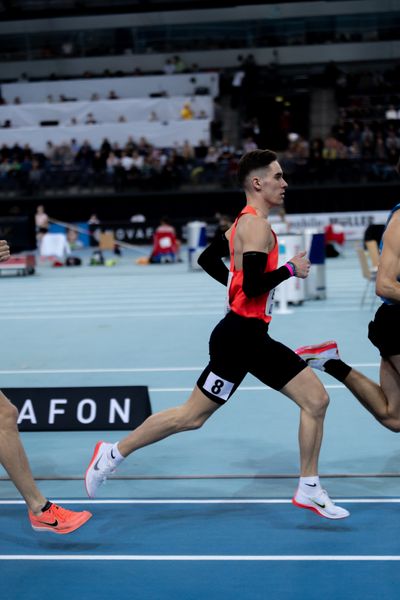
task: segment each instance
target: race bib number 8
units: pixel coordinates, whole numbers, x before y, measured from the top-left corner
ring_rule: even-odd
[[[223,400],[227,400],[233,388],[234,383],[228,381],[223,379],[217,375],[212,372],[210,372],[203,386],[204,389],[213,395]]]

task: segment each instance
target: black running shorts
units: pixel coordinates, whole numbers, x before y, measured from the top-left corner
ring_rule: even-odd
[[[198,379],[197,384],[204,394],[221,405],[230,398],[242,381],[247,373],[251,373],[263,383],[276,390],[280,390],[308,365],[299,356],[283,344],[272,339],[268,334],[268,324],[259,319],[242,317],[231,311],[216,326],[210,336],[209,346],[210,362]]]
[[[382,357],[386,358],[391,356],[400,355],[400,305],[390,305],[383,303],[377,310],[373,320],[369,324],[368,336],[370,340],[379,350]]]

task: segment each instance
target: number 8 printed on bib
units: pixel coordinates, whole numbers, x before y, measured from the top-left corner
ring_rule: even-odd
[[[220,398],[223,400],[228,400],[230,394],[233,388],[234,383],[228,381],[219,376],[212,372],[210,372],[203,386],[204,389],[216,397]]]

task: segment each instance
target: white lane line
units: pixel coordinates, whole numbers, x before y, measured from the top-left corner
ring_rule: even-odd
[[[91,505],[187,505],[232,505],[237,504],[242,505],[289,504],[293,501],[289,499],[106,499],[102,500],[84,499],[58,499],[54,501],[60,504]],[[400,503],[400,498],[339,498],[334,501],[349,504],[396,504]],[[0,500],[0,505],[25,505],[24,500]]]
[[[0,375],[15,374],[76,374],[99,373],[124,373],[169,372],[182,372],[193,371],[201,372],[204,368],[204,366],[200,367],[153,367],[145,368],[147,367],[131,368],[100,368],[78,369],[30,369],[8,370],[0,370]]]
[[[65,308],[68,304],[68,310],[87,310],[91,311],[96,310],[103,310],[110,308],[121,310],[147,310],[153,306],[155,310],[160,306],[165,306],[165,302],[158,298],[151,300],[150,301],[142,298],[124,301],[115,300],[108,302],[97,302],[93,300],[89,300],[85,302],[66,300],[59,302],[52,302],[45,305],[43,302],[34,307],[31,303],[17,304],[7,307],[2,306],[2,313],[9,311],[10,314],[14,314],[18,311],[24,312],[28,311],[34,314],[40,313],[60,311],[60,308]],[[210,299],[197,299],[195,300],[176,300],[168,303],[168,308],[175,309],[183,305],[193,309],[197,305],[203,307],[221,309],[221,302],[217,301],[210,301]]]
[[[73,369],[22,369],[2,370],[0,368],[0,375],[27,374],[63,374],[116,373],[132,373],[165,372],[200,372],[204,369],[204,365],[200,366],[188,367],[151,367],[101,368]],[[355,363],[350,366],[357,368],[378,368],[380,363]],[[339,385],[335,387],[343,387],[345,386]],[[242,386],[240,389],[244,389]]]
[[[63,313],[51,314],[37,314],[31,315],[27,314],[15,315],[15,313],[11,313],[7,315],[1,314],[0,320],[23,320],[62,319],[95,319],[99,318],[104,319],[137,318],[145,318],[149,317],[155,319],[162,317],[209,316],[218,316],[223,317],[223,310],[195,311],[159,311],[155,309],[151,312],[122,312],[114,313],[106,312],[78,314]],[[328,307],[330,309],[321,309],[303,310],[301,311],[307,313],[324,312],[334,313],[347,312],[360,312],[360,308],[344,306],[343,308]],[[279,318],[287,316],[276,313],[276,317]]]
[[[125,313],[121,312],[115,313],[106,312],[102,313],[94,313],[76,314],[64,313],[36,315],[19,315],[11,314],[7,315],[1,314],[0,320],[13,320],[15,321],[20,320],[24,321],[31,320],[55,319],[59,320],[74,319],[107,319],[143,318],[148,317],[154,319],[163,317],[206,316],[210,316],[210,315],[223,317],[223,310],[213,311],[160,311],[155,309],[153,312],[135,312]]]
[[[234,561],[238,562],[261,561],[281,562],[290,561],[400,561],[400,556],[396,555],[286,555],[181,555],[78,555],[56,555],[0,555],[0,561],[215,561],[226,562]]]

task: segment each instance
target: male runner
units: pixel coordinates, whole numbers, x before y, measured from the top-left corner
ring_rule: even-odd
[[[0,462],[23,497],[28,507],[28,515],[32,528],[36,531],[48,531],[59,534],[67,534],[79,528],[91,518],[91,513],[87,511],[77,512],[68,510],[51,502],[43,496],[37,487],[33,478],[26,455],[21,442],[17,426],[18,412],[15,407],[0,390]],[[0,239],[0,262],[8,261],[10,255],[10,250],[6,241]]]
[[[342,361],[335,341],[325,342],[319,345],[305,346],[295,351],[313,368],[325,371],[344,384],[368,411],[385,427],[395,432],[400,432],[400,204],[396,204],[389,214],[381,244],[381,252],[376,280],[376,294],[382,298],[382,303],[376,312],[373,320],[369,324],[368,338],[378,349],[381,355],[380,370],[380,386]],[[400,160],[396,168],[400,174]]]
[[[244,155],[240,161],[238,176],[240,185],[245,189],[247,203],[231,227],[222,238],[213,242],[199,258],[199,263],[210,275],[229,288],[229,311],[212,332],[210,339],[210,360],[185,404],[153,415],[118,443],[97,443],[85,477],[86,487],[89,497],[95,497],[99,486],[124,458],[136,450],[178,432],[198,428],[221,406],[232,396],[247,373],[251,373],[264,383],[292,399],[300,408],[300,452],[301,474],[298,488],[293,499],[293,503],[330,519],[339,519],[349,516],[348,511],[335,505],[321,486],[318,475],[318,460],[323,430],[323,422],[328,403],[328,396],[320,381],[301,359],[290,349],[269,337],[268,330],[271,316],[274,287],[292,276],[306,278],[309,272],[310,264],[303,251],[278,269],[278,246],[277,239],[267,219],[270,209],[283,204],[287,184],[275,153],[268,150],[255,150]],[[221,258],[226,254],[229,239],[231,261],[230,272]]]

